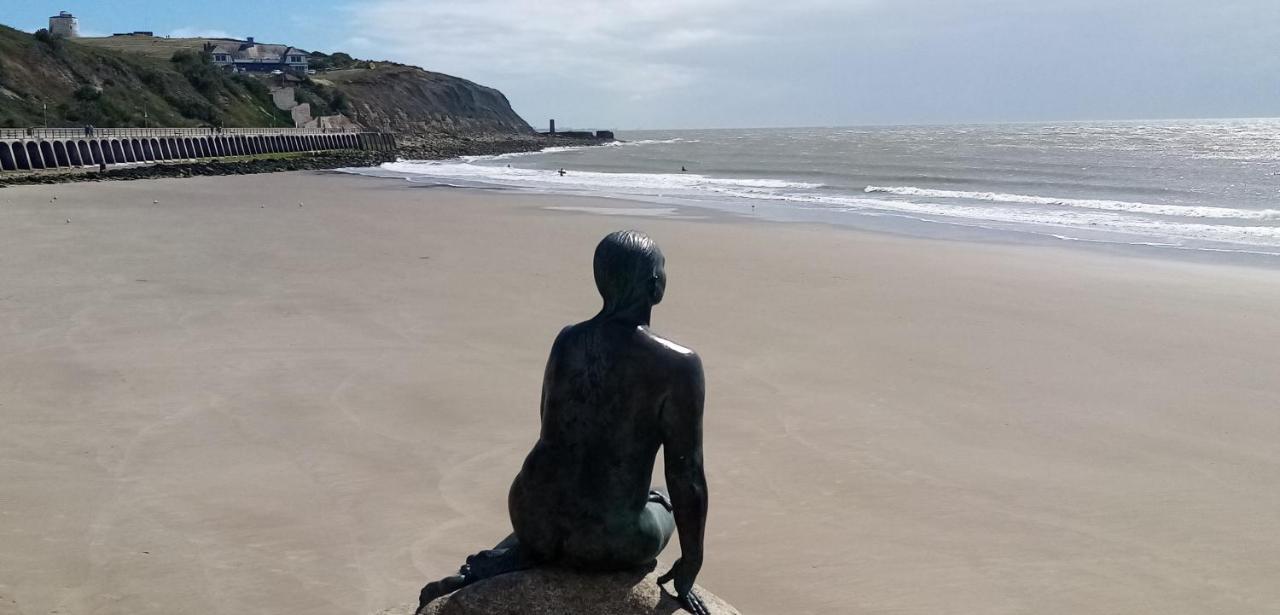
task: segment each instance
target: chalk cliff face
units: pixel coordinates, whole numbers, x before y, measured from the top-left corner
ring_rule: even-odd
[[[462,134],[533,134],[533,129],[513,111],[507,99],[500,91],[463,79],[410,66],[379,64],[372,68],[332,71],[316,76],[330,83],[345,95],[349,106],[346,114],[368,129],[415,133],[452,132]]]

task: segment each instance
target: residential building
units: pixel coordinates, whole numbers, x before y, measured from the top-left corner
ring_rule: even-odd
[[[257,43],[252,36],[244,41],[232,40],[210,41],[206,47],[216,65],[238,72],[272,72],[278,70],[284,72],[305,73],[309,66],[309,53],[293,46]]]

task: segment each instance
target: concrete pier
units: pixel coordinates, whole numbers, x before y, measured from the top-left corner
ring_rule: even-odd
[[[387,151],[395,148],[394,134],[368,132],[322,132],[303,129],[225,129],[217,132],[206,129],[95,129],[90,132],[77,129],[0,129],[0,172],[53,169],[94,168],[168,161],[188,161],[220,157],[257,155],[287,152],[311,152],[341,150],[372,150]]]

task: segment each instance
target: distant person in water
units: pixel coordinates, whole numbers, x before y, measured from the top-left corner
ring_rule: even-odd
[[[681,170],[681,172],[687,172],[687,171],[686,167],[682,165]]]
[[[420,595],[419,614],[432,600],[483,579],[538,566],[560,566],[587,572],[629,570],[651,565],[678,529],[682,557],[657,582],[672,582],[682,606],[695,615],[707,615],[706,605],[692,589],[703,562],[703,537],[708,504],[703,464],[702,429],[704,382],[701,360],[693,351],[656,334],[649,327],[652,308],[664,298],[666,280],[664,255],[649,237],[633,230],[608,234],[595,250],[593,270],[604,308],[592,319],[564,328],[554,341],[545,370],[540,413],[542,431],[509,490],[508,507],[514,533],[490,550],[468,557],[458,574],[426,585]],[[658,449],[662,449],[669,495],[650,486]]]
[[[561,168],[558,171],[559,176],[563,177],[564,175],[565,177],[566,173],[565,169]]]

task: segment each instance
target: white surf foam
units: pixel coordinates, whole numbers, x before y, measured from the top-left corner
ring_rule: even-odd
[[[402,161],[383,165],[379,172],[437,181],[446,180],[550,192],[587,193],[643,199],[654,197],[660,202],[683,200],[719,205],[766,201],[788,207],[899,216],[927,221],[1010,229],[1029,227],[1060,230],[1054,234],[1088,236],[1106,233],[1126,236],[1118,242],[1153,241],[1185,245],[1206,242],[1280,248],[1280,226],[1213,224],[1206,220],[1225,219],[1264,221],[1272,218],[1244,210],[1166,206],[1116,201],[1076,201],[994,193],[914,190],[868,190],[912,198],[899,199],[877,198],[823,190],[820,184],[765,178],[719,178],[690,173],[615,173],[572,171],[561,177],[556,171],[454,160],[431,162]]]
[[[1280,226],[1241,226],[1172,221],[1127,214],[1122,212],[1065,210],[1047,211],[1042,209],[972,206],[943,203],[846,198],[836,197],[828,200],[833,204],[845,206],[851,210],[864,209],[887,209],[921,215],[956,217],[974,220],[1082,230],[1093,232],[1099,231],[1183,240],[1247,244],[1261,246],[1280,247]]]
[[[1136,213],[1191,218],[1241,219],[1246,220],[1280,220],[1280,209],[1253,210],[1208,206],[1190,206],[1166,205],[1110,200],[1074,199],[1002,193],[930,189],[914,187],[896,187],[866,186],[865,192],[932,198],[962,199],[1021,204],[1040,205]]]
[[[571,171],[561,177],[558,172],[549,170],[475,164],[473,160],[430,162],[401,161],[382,165],[383,170],[433,177],[492,183],[514,187],[555,188],[582,190],[615,191],[622,190],[637,194],[695,194],[716,193],[735,195],[740,193],[781,194],[787,190],[814,189],[821,185],[817,184],[770,179],[744,178],[714,178],[692,173],[665,174],[647,173],[611,173],[580,171]]]
[[[522,152],[516,152],[494,155],[476,155],[462,156],[457,159],[466,162],[479,162],[491,160],[504,160],[546,154],[593,150],[600,147],[628,147],[661,144],[692,143],[699,143],[699,140],[686,140],[682,138],[659,140],[614,141],[599,145],[559,146],[546,147],[536,151]]]

